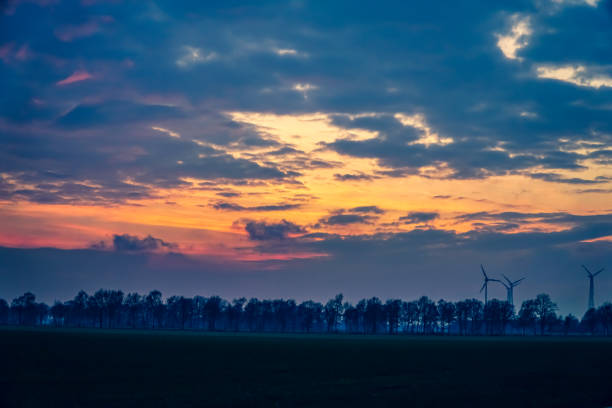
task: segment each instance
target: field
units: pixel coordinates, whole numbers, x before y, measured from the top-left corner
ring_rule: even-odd
[[[383,337],[257,334],[221,334],[160,332],[0,329],[0,406],[5,407],[201,407],[250,406],[273,407],[298,406],[525,407],[604,407],[612,404],[612,341],[593,338],[501,338]]]

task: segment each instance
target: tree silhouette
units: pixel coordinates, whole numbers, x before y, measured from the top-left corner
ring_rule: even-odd
[[[298,314],[300,318],[302,329],[308,333],[314,328],[317,321],[320,317],[323,308],[321,304],[311,301],[305,301],[298,306]]]
[[[65,319],[68,312],[68,306],[61,302],[55,301],[54,305],[50,308],[50,312],[54,323],[56,327],[64,326]]]
[[[338,294],[332,299],[328,301],[324,308],[325,318],[327,325],[327,332],[335,332],[337,329],[338,322],[342,315],[343,307],[342,300],[343,302],[343,294]]]
[[[513,315],[513,307],[506,301],[501,301],[497,299],[491,299],[484,307],[484,318],[486,322],[486,326],[487,334],[491,335],[496,334],[498,335],[505,334],[506,327]]]
[[[380,299],[376,297],[373,297],[367,300],[366,307],[364,315],[364,319],[366,327],[369,332],[374,334],[378,333],[379,326],[383,320],[384,313],[383,312],[383,307],[382,303]]]
[[[438,315],[440,316],[441,328],[443,334],[445,327],[448,335],[450,332],[450,327],[452,323],[456,317],[456,305],[451,302],[447,302],[442,299],[438,301],[437,309],[438,307]]]
[[[523,331],[524,336],[527,328],[533,328],[535,335],[536,331],[536,327],[535,324],[537,319],[536,310],[536,305],[535,300],[532,299],[523,301],[521,308],[518,315],[518,322]]]
[[[0,298],[0,324],[64,327],[131,328],[227,331],[324,332],[410,334],[504,335],[508,332],[527,334],[528,329],[534,334],[566,334],[584,332],[609,336],[612,332],[612,303],[606,302],[598,308],[587,311],[581,321],[570,315],[563,318],[556,315],[556,305],[547,294],[540,294],[534,299],[524,300],[516,317],[512,305],[505,301],[492,298],[486,306],[478,299],[468,299],[452,302],[441,299],[436,303],[426,296],[413,300],[389,299],[384,302],[376,297],[359,300],[354,307],[339,294],[324,304],[310,300],[298,304],[292,299],[234,299],[231,303],[218,296],[202,297],[172,296],[164,300],[160,291],[154,290],[145,296],[133,292],[125,296],[121,290],[101,289],[90,296],[83,290],[66,302],[55,301],[52,307],[37,301],[34,294],[27,292],[8,303]]]
[[[597,317],[603,329],[605,336],[609,336],[612,330],[612,303],[606,302],[597,309]]]
[[[386,318],[386,322],[389,334],[394,334],[398,332],[401,319],[402,305],[402,301],[398,299],[390,299],[385,302],[384,308],[384,314]]]
[[[246,298],[242,297],[243,298],[233,299],[231,306],[228,306],[228,323],[230,330],[237,331],[239,330],[242,318],[244,311],[244,306],[246,302]]]
[[[540,328],[540,334],[543,335],[548,324],[556,318],[555,311],[557,310],[557,306],[550,298],[549,294],[538,294],[535,300],[535,315],[539,322]]]
[[[125,299],[125,306],[127,311],[128,317],[128,323],[131,328],[135,328],[137,326],[137,322],[142,314],[144,309],[144,301],[142,297],[137,293],[129,293]]]
[[[564,318],[563,323],[563,331],[566,336],[570,333],[572,332],[576,332],[577,331],[579,326],[579,322],[577,318],[571,314],[569,314]]]
[[[409,333],[413,334],[418,331],[419,317],[419,309],[417,301],[412,301],[408,302],[403,302],[402,307],[402,319],[405,325],[409,328]]]
[[[217,326],[217,320],[219,319],[224,301],[218,296],[211,296],[206,302],[205,308],[204,308],[208,323],[208,330],[215,331]]]
[[[592,308],[587,310],[581,321],[581,325],[583,329],[592,335],[595,334],[595,331],[598,324],[598,320],[597,311],[595,308]]]
[[[10,309],[8,304],[6,300],[2,299],[0,299],[0,325],[7,325],[9,321],[9,315]]]
[[[163,315],[164,310],[164,306],[161,292],[157,290],[153,290],[146,296],[145,301],[145,306],[149,325],[155,329],[157,322],[157,327],[160,327]]]
[[[35,295],[30,292],[26,292],[21,296],[13,300],[11,304],[11,309],[15,310],[17,314],[17,323],[20,325],[34,325],[37,320],[37,312],[35,299]]]

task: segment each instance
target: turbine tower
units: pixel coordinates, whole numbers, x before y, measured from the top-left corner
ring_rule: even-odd
[[[601,273],[605,268],[602,268],[598,271],[594,273],[591,273],[589,269],[586,266],[582,265],[582,266],[587,273],[587,274],[589,278],[589,293],[588,306],[588,310],[592,309],[595,307],[594,296],[594,277]]]
[[[515,281],[511,281],[508,277],[502,274],[502,275],[507,282],[507,284],[500,280],[499,282],[506,288],[507,292],[507,301],[510,305],[514,306],[513,301],[513,291],[514,287],[519,286],[517,285],[525,279],[526,278],[522,278],[520,279]]]
[[[488,282],[492,281],[501,282],[497,279],[493,279],[488,277],[482,264],[481,265],[481,270],[483,274],[484,278],[483,286],[481,288],[480,292],[485,291],[485,306],[487,305],[488,301]]]

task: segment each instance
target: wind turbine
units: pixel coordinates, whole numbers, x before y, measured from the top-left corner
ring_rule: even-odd
[[[508,277],[502,274],[502,275],[507,282],[507,284],[500,280],[499,282],[506,288],[507,292],[507,302],[511,305],[513,306],[513,291],[514,287],[518,286],[519,283],[525,279],[526,278],[522,278],[520,279],[515,281],[511,281]]]
[[[602,268],[598,271],[594,273],[591,273],[589,269],[586,266],[582,265],[582,266],[587,273],[589,278],[589,291],[588,308],[589,310],[595,307],[594,300],[594,277],[601,273],[605,268]]]
[[[493,281],[500,282],[500,280],[491,278],[488,277],[482,264],[481,265],[481,270],[483,274],[484,278],[483,286],[481,288],[480,292],[485,291],[485,306],[487,305],[488,301],[488,282]]]

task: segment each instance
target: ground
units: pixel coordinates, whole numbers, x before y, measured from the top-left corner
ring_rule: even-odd
[[[305,406],[518,407],[602,407],[612,405],[612,340],[599,338],[522,338],[518,337],[482,338],[383,336],[248,334],[68,330],[0,329],[0,407],[224,407],[250,406],[272,407]]]

